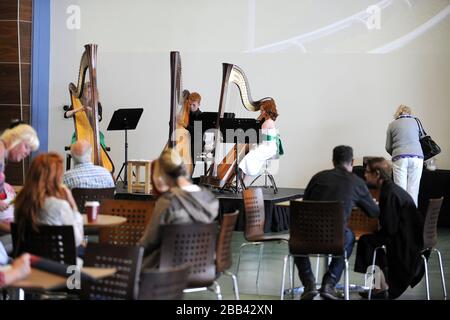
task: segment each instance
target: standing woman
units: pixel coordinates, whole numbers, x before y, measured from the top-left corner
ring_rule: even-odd
[[[411,115],[411,110],[408,106],[400,105],[394,115],[395,120],[390,123],[387,130],[386,143],[386,151],[392,156],[393,170],[393,176],[394,182],[408,192],[413,199],[417,207],[418,203],[418,196],[420,183],[423,167],[423,154],[420,142],[420,130],[416,118]]]
[[[77,247],[81,245],[84,239],[83,224],[83,219],[77,208],[75,201],[69,189],[62,184],[62,179],[63,169],[62,165],[63,161],[62,157],[56,153],[51,152],[40,154],[34,159],[28,172],[25,184],[23,188],[15,199],[15,221],[19,226],[30,225],[34,227],[38,225],[53,225],[57,226],[66,225],[72,225],[74,229],[75,242]]]
[[[32,152],[37,150],[39,146],[39,140],[35,130],[30,126],[26,124],[20,124],[12,128],[5,130],[0,137],[0,216],[5,213],[10,209],[10,203],[9,201],[11,197],[8,197],[8,189],[5,185],[5,180],[6,178],[4,172],[7,161],[14,162],[20,162]],[[0,221],[0,230],[9,231],[9,223],[4,223]]]

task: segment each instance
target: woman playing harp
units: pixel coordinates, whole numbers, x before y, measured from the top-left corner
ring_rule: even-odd
[[[262,101],[260,108],[260,115],[259,120],[264,121],[261,127],[263,138],[263,142],[249,152],[242,160],[239,164],[239,167],[245,175],[244,183],[248,184],[250,177],[256,175],[260,172],[266,161],[277,155],[283,155],[284,153],[279,133],[276,127],[275,122],[278,116],[277,108],[273,99],[271,99]]]
[[[88,107],[92,104],[91,91],[91,87],[90,82],[85,82],[82,96],[80,99],[81,104],[80,108],[67,110],[64,114],[64,118],[73,118],[76,113],[80,112],[84,112],[90,115],[87,117],[92,120],[92,111],[91,107]],[[98,110],[97,108],[98,116],[98,121],[101,122],[102,120],[102,106],[99,100],[98,103]],[[100,142],[101,146],[106,149],[107,148],[104,139],[104,134],[99,130],[99,134]],[[77,140],[76,133],[74,132],[71,139],[71,144],[74,144]],[[98,90],[97,90],[97,97],[99,97]]]
[[[97,64],[97,45],[93,44],[85,45],[85,51],[82,56],[80,64],[77,86],[73,83],[69,83],[69,89],[71,100],[71,108],[65,114],[66,117],[72,116],[74,120],[76,140],[86,140],[91,144],[93,151],[93,157],[92,162],[96,165],[102,166],[112,173],[114,172],[114,165],[106,151],[105,145],[100,143],[101,139],[101,135],[99,131],[99,113],[101,117],[101,112],[98,97],[96,72]],[[89,72],[89,82],[85,82],[88,70]]]
[[[242,104],[247,111],[254,112],[260,111],[262,106],[266,104],[275,106],[273,99],[268,97],[254,101],[251,96],[250,90],[246,76],[241,68],[233,64],[223,63],[223,68],[222,85],[219,106],[218,117],[216,127],[216,135],[214,153],[214,162],[209,169],[207,175],[201,177],[201,183],[217,188],[226,188],[233,189],[232,185],[235,177],[239,160],[243,159],[248,149],[248,144],[244,143],[237,143],[233,149],[226,154],[224,159],[220,151],[221,142],[219,138],[220,128],[220,122],[224,120],[228,87],[229,83],[234,83],[238,88]],[[255,119],[255,123],[249,121],[247,127],[256,127],[260,124]],[[243,164],[244,170],[251,166],[251,168],[258,167],[260,164],[252,165],[251,164],[245,165]],[[250,163],[256,157],[252,155],[243,163]],[[239,127],[242,119],[237,119],[235,130]],[[235,190],[241,189],[237,184]],[[270,121],[265,125],[269,126]],[[229,113],[232,115],[235,113]],[[250,117],[248,120],[252,120]]]

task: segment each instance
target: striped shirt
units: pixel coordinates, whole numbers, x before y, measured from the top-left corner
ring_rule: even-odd
[[[115,186],[111,173],[105,168],[100,166],[97,166],[91,163],[84,163],[80,164],[76,164],[73,169],[69,170],[63,174],[63,182],[69,189],[78,188],[90,188],[94,189],[101,188],[111,188]]]

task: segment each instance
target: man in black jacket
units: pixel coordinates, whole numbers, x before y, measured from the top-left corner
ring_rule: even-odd
[[[313,176],[305,191],[304,200],[325,201],[342,201],[344,212],[345,238],[344,243],[347,257],[350,257],[353,247],[355,239],[353,232],[348,228],[347,223],[353,207],[358,206],[370,217],[377,217],[379,214],[379,209],[372,197],[364,181],[352,173],[353,165],[353,151],[351,147],[342,145],[333,148],[333,161],[334,169],[324,171],[320,172]],[[336,291],[335,287],[341,276],[344,268],[344,258],[333,258],[326,273],[323,278],[320,290],[320,295],[326,299],[340,299],[342,298]],[[311,268],[310,260],[306,257],[295,257],[294,261],[299,271],[299,276],[304,286],[304,291],[300,299],[306,300],[313,299],[318,293],[316,289],[315,278]]]
[[[413,199],[406,191],[394,183],[391,178],[391,167],[388,161],[380,157],[370,159],[366,166],[365,177],[368,183],[380,189],[380,198],[379,202],[380,210],[380,230],[375,233],[361,236],[358,242],[355,266],[355,272],[366,273],[368,267],[372,265],[372,257],[374,249],[382,245],[386,245],[386,255],[379,249],[376,262],[384,275],[381,279],[386,279],[387,283],[381,283],[379,288],[375,288],[372,292],[372,298],[398,298],[409,286],[413,287],[421,280],[424,271],[420,255],[423,245],[423,232],[424,220],[422,215],[417,209]],[[362,296],[368,296],[364,292]]]

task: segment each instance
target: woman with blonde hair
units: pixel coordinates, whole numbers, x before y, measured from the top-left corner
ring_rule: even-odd
[[[5,130],[0,137],[0,211],[4,211],[8,209],[9,205],[8,201],[4,201],[8,198],[5,188],[5,177],[4,173],[5,167],[7,161],[15,162],[19,162],[28,156],[32,151],[36,151],[39,147],[39,140],[35,130],[30,126],[26,124],[20,124],[12,128]]]
[[[394,120],[388,126],[386,138],[386,151],[392,156],[393,170],[393,176],[394,182],[409,193],[417,206],[419,189],[423,166],[423,154],[420,142],[420,130],[416,118],[412,116],[411,108],[405,105],[400,105],[394,115]]]
[[[27,225],[34,227],[41,225],[72,225],[74,229],[75,242],[77,247],[81,245],[84,239],[83,224],[83,220],[72,195],[69,189],[62,184],[63,165],[63,160],[61,156],[56,153],[51,152],[38,155],[33,161],[28,172],[24,186],[14,201],[15,207],[15,222],[21,227]]]
[[[145,248],[144,253],[143,268],[149,268],[158,266],[159,262],[161,241],[161,224],[181,224],[198,222],[201,223],[210,223],[217,217],[219,208],[219,203],[215,196],[208,190],[192,183],[190,179],[185,165],[181,157],[177,151],[168,147],[162,153],[159,158],[152,163],[152,182],[154,191],[157,191],[162,194],[156,202],[151,221],[146,228],[139,244]]]

